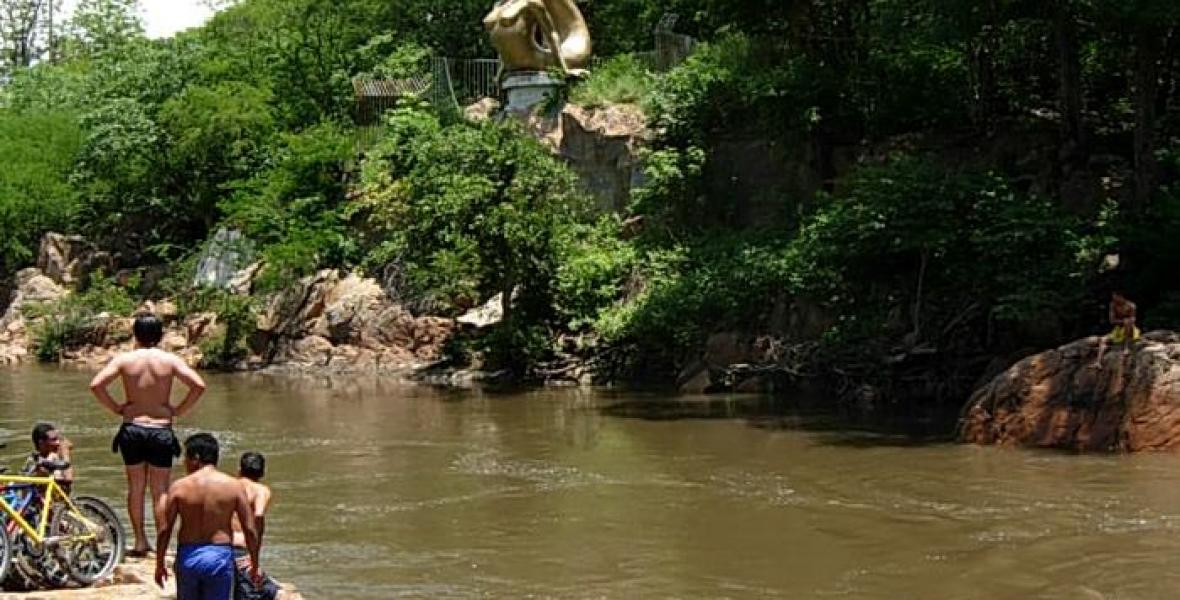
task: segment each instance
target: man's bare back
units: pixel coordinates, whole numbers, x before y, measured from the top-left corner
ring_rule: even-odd
[[[173,483],[168,493],[165,510],[175,510],[182,521],[178,537],[179,544],[231,544],[235,535],[232,520],[246,518],[252,521],[253,513],[246,490],[238,480],[211,467],[206,467]]]
[[[205,390],[205,383],[196,372],[176,356],[157,348],[140,348],[116,357],[91,382],[91,389],[106,408],[121,417],[127,422],[149,426],[170,426],[175,417],[185,414]],[[178,379],[188,387],[189,393],[182,403],[175,407],[169,403],[174,379]],[[105,388],[117,377],[121,379],[126,399],[125,403],[121,405],[115,402]]]
[[[177,517],[181,520],[176,566],[179,589],[190,593],[180,592],[180,597],[196,597],[190,590],[211,587],[220,591],[208,597],[229,598],[234,580],[234,565],[231,544],[233,537],[232,521],[235,517],[240,520],[253,567],[250,573],[250,579],[258,580],[258,539],[253,515],[246,490],[238,480],[218,471],[216,467],[219,451],[217,441],[209,434],[196,434],[185,441],[185,465],[188,475],[172,484],[158,512],[161,517],[157,539],[156,580],[161,586],[167,578],[165,556]]]

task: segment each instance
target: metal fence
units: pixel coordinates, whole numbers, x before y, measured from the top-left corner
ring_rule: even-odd
[[[431,71],[436,90],[432,93],[432,100],[440,107],[444,102],[456,106],[462,106],[485,97],[498,98],[500,93],[500,89],[498,76],[501,68],[501,61],[497,59],[455,59],[435,56],[431,61]]]
[[[670,71],[687,59],[696,47],[696,38],[675,32],[676,21],[681,18],[674,14],[666,14],[660,21],[660,25],[656,26],[656,48],[654,60],[654,69],[659,72]]]

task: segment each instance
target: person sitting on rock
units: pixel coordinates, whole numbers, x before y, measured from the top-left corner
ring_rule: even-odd
[[[275,580],[265,573],[260,574],[261,582],[257,584],[251,580],[249,573],[251,565],[246,539],[239,519],[234,518],[232,522],[234,554],[237,573],[234,596],[234,600],[283,600],[288,595]],[[273,498],[270,488],[260,481],[265,475],[265,457],[259,452],[246,452],[241,456],[238,478],[246,491],[255,519],[260,553],[265,531],[265,516]]]
[[[31,434],[34,451],[27,459],[21,471],[24,475],[36,477],[47,477],[52,476],[59,486],[68,494],[74,480],[74,468],[70,466],[72,443],[63,437],[59,429],[52,423],[42,422],[35,425]]]
[[[1111,332],[1100,340],[1099,352],[1094,365],[1101,368],[1108,344],[1121,344],[1123,358],[1129,354],[1131,344],[1139,339],[1140,331],[1136,325],[1137,309],[1136,305],[1125,297],[1121,290],[1116,290],[1111,292],[1111,300],[1108,311],[1108,319],[1113,328]]]

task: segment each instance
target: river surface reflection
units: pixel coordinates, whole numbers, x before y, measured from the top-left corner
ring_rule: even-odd
[[[269,456],[269,480],[277,497],[269,522],[265,566],[281,579],[294,582],[311,598],[349,599],[506,597],[913,598],[1171,598],[1180,585],[1180,459],[1172,455],[1082,456],[928,443],[833,428],[813,419],[779,415],[757,399],[658,401],[643,396],[570,390],[506,393],[442,391],[372,379],[229,375],[210,377],[210,392],[180,428],[182,434],[208,429],[226,444],[222,466],[230,470],[243,450],[258,450]],[[123,510],[122,465],[108,447],[114,424],[85,391],[88,373],[28,366],[0,372],[0,425],[10,444],[0,455],[11,466],[27,448],[27,433],[35,419],[55,420],[75,443],[80,491],[106,496]]]

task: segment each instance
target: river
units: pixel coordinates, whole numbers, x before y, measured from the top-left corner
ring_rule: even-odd
[[[366,378],[316,378],[252,375],[213,375],[207,396],[179,428],[183,434],[207,429],[224,442],[222,468],[233,469],[240,452],[256,449],[268,455],[268,480],[277,496],[268,524],[265,568],[315,598],[348,599],[507,597],[912,598],[1171,598],[1180,586],[1180,458],[1171,455],[1087,456],[963,446],[835,428],[825,420],[791,416],[756,398],[668,400],[635,394],[565,390],[502,393],[440,390]],[[75,443],[80,492],[102,495],[124,510],[122,463],[108,450],[114,422],[86,392],[87,373],[53,368],[27,367],[0,371],[0,425],[10,444],[0,455],[11,466],[28,447],[27,433],[37,419],[53,419]]]

